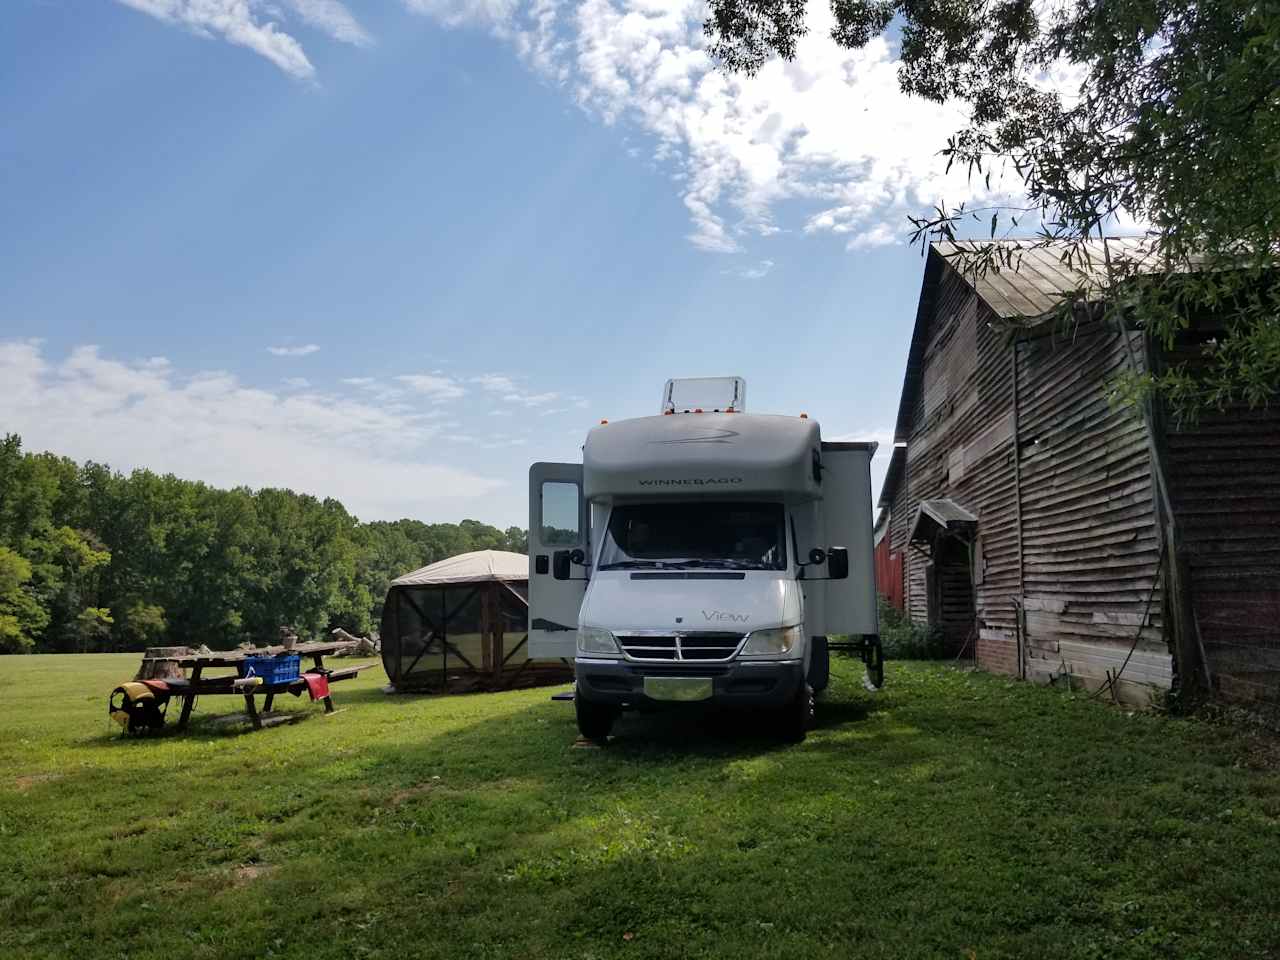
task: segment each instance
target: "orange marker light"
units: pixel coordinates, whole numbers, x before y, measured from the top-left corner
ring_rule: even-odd
[[[803,412],[798,416],[802,419],[808,419],[808,414]]]
[[[600,422],[601,425],[607,425],[609,421],[606,419],[601,419]]]
[[[732,413],[736,412],[735,408],[731,406],[730,406],[726,408],[725,412],[728,413]]]
[[[693,412],[696,413],[701,413],[703,412],[702,408],[698,407],[699,408],[695,408]]]

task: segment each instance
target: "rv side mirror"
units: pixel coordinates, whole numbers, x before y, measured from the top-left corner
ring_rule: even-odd
[[[553,575],[556,580],[567,580],[571,579],[571,551],[564,549],[554,551],[552,559],[553,571]]]
[[[843,547],[831,547],[827,552],[828,576],[832,580],[847,579],[849,572],[848,549]]]
[[[820,565],[826,561],[827,557],[826,553],[821,548],[813,548],[809,553],[808,559],[810,564],[816,565]]]

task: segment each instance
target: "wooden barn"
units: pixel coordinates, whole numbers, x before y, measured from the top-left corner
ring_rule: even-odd
[[[1117,696],[1138,703],[1181,683],[1211,689],[1226,699],[1280,702],[1280,415],[1274,410],[1232,410],[1204,415],[1196,423],[1177,425],[1161,411],[1109,403],[1108,390],[1116,374],[1196,357],[1217,329],[1213,317],[1198,318],[1170,356],[1135,329],[1122,331],[1093,311],[1066,326],[1054,315],[1064,293],[1089,286],[1084,270],[1066,268],[1054,247],[1020,250],[1011,268],[968,277],[955,245],[933,245],[927,258],[896,425],[895,445],[879,503],[881,593],[902,604],[914,621],[939,628],[953,654],[969,656],[985,669],[1044,682],[1058,679],[1095,687],[1112,681]],[[1093,259],[1143,256],[1142,240],[1100,240]]]

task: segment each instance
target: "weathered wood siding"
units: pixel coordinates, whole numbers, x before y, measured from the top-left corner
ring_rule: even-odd
[[[1006,336],[991,327],[992,313],[957,272],[945,266],[922,362],[922,389],[912,417],[907,449],[907,468],[893,500],[890,534],[894,551],[902,551],[907,607],[915,623],[928,623],[929,605],[926,578],[927,557],[906,542],[921,499],[951,498],[978,517],[979,536],[968,577],[971,581],[973,620],[969,630],[956,632],[957,619],[967,614],[953,594],[964,586],[953,564],[940,567],[938,581],[952,595],[941,599],[954,652],[967,645],[967,655],[976,655],[982,665],[1001,672],[1017,673],[1015,598],[1019,589],[1012,435],[1012,363]]]
[[[1161,596],[1156,576],[1160,553],[1146,426],[1138,412],[1108,403],[1107,383],[1126,366],[1129,357],[1124,336],[1093,324],[1068,334],[1031,339],[1017,345],[1025,638],[1028,677],[1053,676],[1063,672],[1100,682],[1120,667],[1136,637],[1139,643],[1124,672],[1124,679],[1167,689],[1172,682],[1172,661],[1160,622]],[[1133,333],[1134,357],[1141,357],[1141,343]]]
[[[1160,624],[1161,594],[1154,580],[1159,554],[1145,425],[1139,417],[1109,405],[1105,388],[1129,355],[1120,335],[1095,327],[1070,336],[1028,338],[1017,344],[992,324],[995,315],[957,271],[944,266],[921,339],[920,384],[906,426],[906,469],[890,500],[889,543],[903,557],[905,605],[914,622],[929,622],[930,590],[961,590],[954,565],[927,575],[929,556],[906,542],[921,500],[951,498],[979,518],[971,565],[973,623],[968,637],[956,637],[955,620],[967,615],[962,605],[933,596],[935,619],[945,619],[955,653],[963,643],[985,669],[1040,678],[1067,673],[1099,682],[1119,666],[1140,629],[1139,645],[1125,671],[1126,680],[1167,688],[1172,678],[1171,658]]]
[[[1217,691],[1226,699],[1280,702],[1280,410],[1239,408],[1204,412],[1195,422],[1171,423],[1166,432],[1166,469],[1170,495],[1189,576],[1190,600]],[[1168,360],[1196,364],[1200,350],[1190,343]]]

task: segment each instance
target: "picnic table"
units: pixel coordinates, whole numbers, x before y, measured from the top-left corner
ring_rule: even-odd
[[[184,680],[170,681],[172,695],[182,700],[182,707],[177,729],[185,730],[197,697],[204,695],[239,695],[244,697],[247,716],[255,729],[262,729],[263,714],[271,711],[276,695],[285,693],[300,694],[308,690],[307,674],[322,676],[330,683],[352,678],[375,664],[364,663],[334,670],[325,667],[324,657],[349,650],[355,645],[350,641],[327,641],[295,644],[291,649],[281,646],[208,652],[183,651],[179,653],[144,656],[143,661],[143,675],[147,675],[148,668],[161,664],[170,664],[189,672]],[[282,654],[310,658],[313,665],[296,678],[275,682],[267,682],[251,685],[237,675],[206,677],[203,672],[210,669],[238,667],[249,657],[277,656]],[[326,715],[335,712],[331,694],[326,693],[322,698]],[[259,712],[255,699],[260,694],[264,696],[263,709]]]

